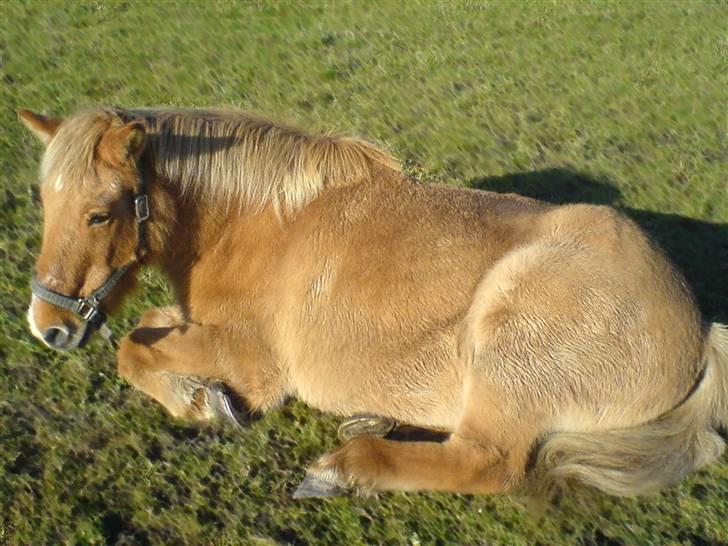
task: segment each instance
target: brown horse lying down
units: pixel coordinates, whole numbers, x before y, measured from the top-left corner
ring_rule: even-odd
[[[122,340],[118,353],[119,373],[174,415],[204,420],[227,413],[214,380],[221,381],[253,410],[265,411],[294,396],[321,410],[344,416],[370,414],[449,434],[445,442],[399,441],[363,433],[314,463],[298,495],[330,494],[336,490],[437,490],[495,494],[528,485],[542,491],[563,483],[582,482],[615,495],[647,494],[674,483],[689,472],[719,458],[725,444],[717,432],[728,426],[728,329],[702,321],[685,281],[641,230],[611,208],[587,205],[553,206],[523,197],[418,183],[401,172],[396,161],[372,145],[352,138],[306,134],[237,112],[95,109],[58,120],[21,110],[21,119],[47,145],[41,166],[44,233],[28,317],[33,334],[55,350],[76,349],[128,293],[140,265],[159,266],[175,288],[179,307],[146,311],[138,328]]]

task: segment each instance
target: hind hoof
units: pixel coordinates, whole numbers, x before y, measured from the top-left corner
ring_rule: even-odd
[[[391,418],[373,415],[360,415],[348,419],[341,424],[337,431],[337,435],[340,441],[345,443],[354,438],[365,435],[369,436],[384,437],[392,431],[397,425],[397,421]]]
[[[317,498],[341,496],[345,494],[345,490],[339,486],[334,478],[308,471],[304,479],[293,494],[293,499],[310,498]]]

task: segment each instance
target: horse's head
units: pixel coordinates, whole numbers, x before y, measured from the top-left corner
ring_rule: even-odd
[[[137,163],[143,152],[145,140],[144,125],[138,122],[126,123],[115,113],[103,110],[78,114],[63,120],[21,110],[19,115],[24,124],[46,145],[40,172],[41,182],[40,191],[44,220],[42,246],[37,262],[28,319],[33,335],[53,349],[70,350],[84,344],[93,328],[103,322],[104,314],[112,310],[133,285],[134,270],[143,249],[143,222],[146,218],[146,201]]]

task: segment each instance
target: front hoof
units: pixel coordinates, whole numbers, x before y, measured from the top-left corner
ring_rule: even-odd
[[[236,428],[243,428],[241,420],[237,411],[234,406],[231,398],[222,384],[218,383],[212,383],[207,389],[207,399],[210,410],[216,419],[220,419]]]
[[[224,385],[218,381],[211,381],[192,376],[175,376],[177,399],[181,406],[179,411],[170,411],[173,415],[190,418],[199,421],[207,421],[218,420],[242,429],[241,419]]]

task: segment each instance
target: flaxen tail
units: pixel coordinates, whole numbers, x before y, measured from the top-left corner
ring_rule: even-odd
[[[548,437],[539,449],[529,480],[536,498],[550,498],[554,492],[579,482],[616,496],[630,496],[651,494],[674,484],[690,472],[718,459],[725,449],[725,438],[728,433],[728,327],[713,323],[708,334],[704,356],[705,370],[701,381],[684,402],[656,421],[635,428],[595,433],[555,433]]]

